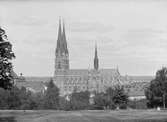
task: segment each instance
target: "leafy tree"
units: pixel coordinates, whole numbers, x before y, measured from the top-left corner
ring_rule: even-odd
[[[58,109],[59,107],[59,91],[58,87],[54,84],[52,78],[47,85],[47,89],[44,96],[44,108],[49,109]]]
[[[37,100],[40,98],[36,97],[36,94],[32,94],[29,90],[28,92],[25,87],[20,88],[22,89],[18,89],[20,90],[19,93],[20,107],[18,108],[23,109],[37,109],[39,105],[39,101]]]
[[[123,87],[121,86],[116,86],[114,87],[109,87],[106,91],[106,93],[99,93],[95,94],[94,100],[95,106],[96,108],[100,109],[104,108],[102,109],[115,109],[117,106],[121,108],[126,108],[128,100],[128,96],[125,92]]]
[[[66,96],[62,97],[61,96],[59,102],[60,108],[60,110],[66,110],[67,111],[72,110],[72,106],[70,101],[66,99]]]
[[[106,90],[106,94],[107,106],[111,109],[115,109],[116,107],[114,102],[113,99],[116,94],[115,89],[114,87],[110,87]]]
[[[19,109],[21,104],[20,93],[21,93],[19,89],[16,87],[12,87],[10,91],[9,91],[7,103],[8,103],[8,108],[11,109]]]
[[[108,107],[109,105],[109,101],[106,94],[104,93],[96,93],[94,97],[94,109],[104,109]]]
[[[72,109],[75,110],[87,109],[89,106],[89,99],[90,93],[87,91],[82,91],[80,92],[74,92],[72,93],[70,101]]]
[[[163,106],[164,108],[166,107],[165,103],[167,102],[167,68],[165,67],[163,67],[163,68],[157,71],[156,74],[155,79],[153,79],[150,83],[149,87],[145,90],[145,94],[148,101],[148,107],[152,107]]]
[[[44,94],[41,92],[38,93],[30,95],[33,96],[31,98],[32,104],[30,105],[33,105],[33,109],[44,109],[45,99],[44,101],[45,94]]]
[[[15,56],[13,52],[12,51],[12,46],[10,42],[8,42],[7,37],[6,33],[5,35],[5,29],[4,31],[1,27],[0,30],[0,87],[6,89],[10,89],[12,87],[13,83],[13,76],[12,65],[11,61],[14,57],[15,59]]]
[[[29,96],[31,95],[27,95],[31,93],[29,91],[28,93],[25,87],[24,88],[23,86],[20,90],[19,98],[21,103],[20,105],[20,109],[29,109],[29,104],[28,100],[30,97]]]
[[[128,100],[128,96],[125,92],[123,86],[119,86],[119,85],[115,87],[113,95],[113,98],[112,98],[115,105],[120,107],[121,108],[126,108]]]
[[[0,109],[7,109],[8,107],[8,101],[9,91],[2,88],[0,88]]]

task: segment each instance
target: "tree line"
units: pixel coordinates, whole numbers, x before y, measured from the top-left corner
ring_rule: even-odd
[[[47,84],[47,89],[43,94],[42,92],[38,93],[33,93],[29,91],[24,87],[20,89],[15,86],[14,86],[10,89],[8,89],[0,88],[0,109],[18,109],[25,110],[29,109],[31,110],[36,109],[34,110],[43,109],[49,110],[47,109],[62,110],[76,110],[97,109],[114,109],[118,108],[118,107],[123,109],[127,107],[128,97],[125,93],[122,87],[119,86],[112,88],[111,87],[106,90],[106,93],[95,93],[93,97],[91,98],[90,99],[90,94],[92,94],[88,91],[83,91],[79,92],[75,91],[70,94],[67,96],[60,96],[58,87],[53,83],[53,80],[50,80]],[[93,102],[90,102],[92,98]]]

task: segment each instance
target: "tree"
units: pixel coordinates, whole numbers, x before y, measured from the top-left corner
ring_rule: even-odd
[[[39,100],[37,100],[41,97],[37,96],[39,94],[33,94],[29,91],[27,91],[25,87],[21,87],[23,88],[19,89],[19,98],[20,102],[19,109],[32,109],[30,110],[34,109],[37,109],[40,104]]]
[[[64,97],[60,97],[59,103],[60,107],[60,110],[66,110],[67,111],[72,110],[72,106],[70,101],[68,100],[67,100],[66,96],[62,96]]]
[[[20,95],[21,92],[19,91],[21,90],[16,87],[13,87],[9,90],[7,90],[5,91],[9,91],[7,103],[8,103],[8,108],[11,109],[20,109],[21,102]]]
[[[15,58],[15,56],[13,52],[12,51],[12,46],[10,42],[8,42],[7,37],[6,33],[5,35],[5,29],[4,31],[1,27],[0,30],[0,87],[6,89],[10,89],[13,85],[13,76],[12,72],[13,73],[11,60],[14,58]]]
[[[59,91],[58,87],[54,84],[53,80],[51,79],[47,85],[47,89],[44,96],[44,108],[49,109],[58,109],[59,107]]]
[[[75,110],[87,109],[89,106],[89,101],[90,93],[87,91],[82,91],[80,92],[74,92],[72,93],[70,101],[72,109]]]
[[[166,108],[167,94],[167,68],[165,67],[163,67],[163,68],[157,71],[156,74],[155,79],[153,79],[150,83],[150,84],[146,90],[145,89],[145,94],[148,101],[148,107],[152,107],[162,106],[165,108]]]
[[[125,108],[126,108],[128,100],[128,96],[125,92],[123,86],[116,86],[112,87],[109,87],[106,91],[106,93],[99,93],[95,94],[94,101],[96,109],[97,108],[102,109],[100,108],[109,109],[115,109],[116,107]]]
[[[8,101],[9,91],[2,88],[0,88],[0,109],[8,109]]]
[[[102,92],[103,93],[96,93],[94,97],[94,109],[104,109],[108,107],[110,102],[109,99],[108,99],[106,94]]]
[[[113,99],[116,94],[115,89],[114,87],[109,87],[106,91],[106,92],[107,106],[111,109],[115,109],[116,107],[114,102]]]
[[[113,97],[113,101],[115,105],[120,107],[121,108],[126,108],[128,100],[128,95],[125,93],[124,88],[123,86],[119,86],[119,85],[115,87]]]

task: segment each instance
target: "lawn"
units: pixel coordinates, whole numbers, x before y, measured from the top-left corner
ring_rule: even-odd
[[[167,111],[145,110],[126,110],[112,111],[106,110],[108,111],[91,111],[87,110],[81,111],[53,111],[49,110],[37,111],[31,111],[25,110],[27,111],[0,111],[0,116],[3,117],[7,116],[10,117],[15,117],[16,121],[17,122],[167,122]]]

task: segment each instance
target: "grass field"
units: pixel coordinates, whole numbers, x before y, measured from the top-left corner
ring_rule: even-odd
[[[81,111],[52,111],[48,110],[42,111],[27,111],[27,109],[24,113],[24,111],[0,111],[0,116],[3,117],[14,117],[16,120],[16,122],[167,122],[167,111],[145,110],[126,110],[112,111],[106,110],[108,111],[87,111],[89,110]],[[13,122],[15,121],[11,121],[9,122]]]

